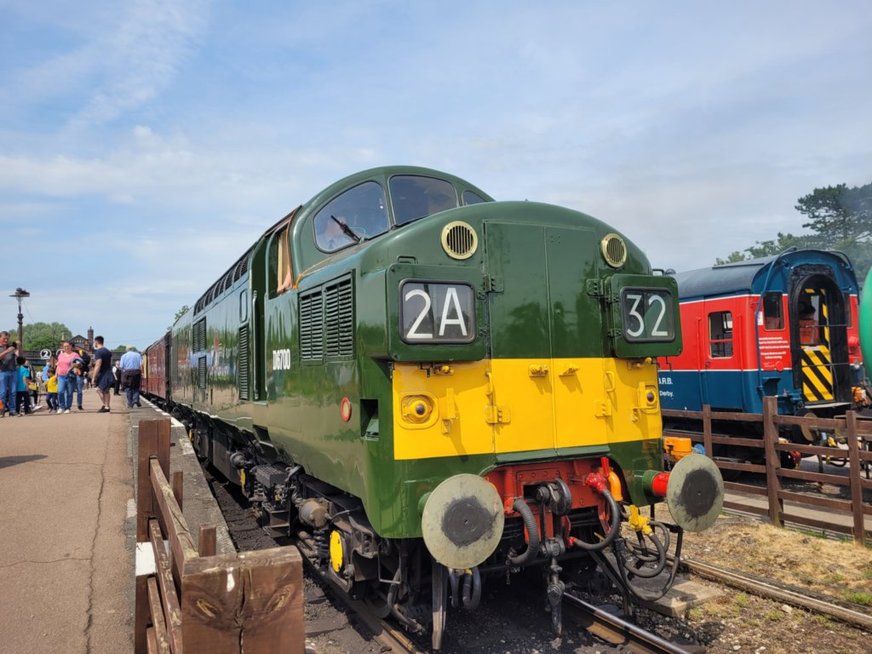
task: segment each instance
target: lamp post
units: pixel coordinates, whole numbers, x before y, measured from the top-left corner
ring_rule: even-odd
[[[21,308],[21,302],[22,298],[29,297],[30,293],[20,287],[16,289],[15,293],[9,296],[17,298],[18,304],[18,313],[17,317],[18,321],[18,355],[23,356],[24,349],[23,344],[23,316]]]

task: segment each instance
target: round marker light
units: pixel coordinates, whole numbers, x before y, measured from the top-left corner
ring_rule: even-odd
[[[343,397],[340,404],[340,413],[341,417],[344,422],[349,422],[352,416],[352,403],[348,397]]]

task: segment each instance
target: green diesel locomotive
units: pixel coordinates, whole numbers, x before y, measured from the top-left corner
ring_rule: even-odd
[[[653,272],[642,250],[606,224],[575,210],[531,202],[497,202],[461,178],[429,169],[399,166],[370,169],[337,182],[269,228],[147,353],[146,389],[188,425],[196,452],[242,488],[268,529],[295,536],[302,553],[334,583],[416,631],[431,629],[434,650],[440,648],[448,604],[472,609],[480,602],[482,585],[535,565],[542,571],[555,627],[560,630],[560,603],[567,582],[582,583],[600,567],[625,595],[649,596],[635,582],[658,575],[668,588],[680,556],[681,531],[711,526],[721,507],[724,486],[717,468],[701,455],[686,456],[671,472],[664,472],[656,358],[681,351],[675,281]],[[666,499],[673,522],[653,520],[653,505]],[[637,510],[651,506],[650,519]],[[667,566],[667,549],[677,554]]]

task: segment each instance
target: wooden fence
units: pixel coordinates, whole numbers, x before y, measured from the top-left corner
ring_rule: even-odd
[[[872,505],[863,502],[863,490],[872,490],[868,474],[872,461],[872,421],[860,418],[855,411],[848,411],[845,416],[831,419],[778,415],[776,397],[764,397],[764,414],[716,412],[706,405],[701,412],[663,410],[663,417],[702,420],[702,433],[698,435],[665,431],[665,435],[690,436],[692,440],[703,443],[707,456],[714,458],[721,471],[737,471],[765,474],[766,487],[725,481],[725,489],[745,494],[764,496],[768,499],[768,508],[761,508],[750,503],[730,500],[724,502],[724,507],[767,516],[773,525],[782,526],[785,522],[852,535],[856,543],[863,544],[868,536],[864,524],[864,517],[872,514]],[[781,452],[798,452],[803,455],[847,459],[847,476],[785,468],[781,464]],[[831,446],[793,443],[779,437],[780,426],[797,426],[813,433],[840,433],[847,445],[847,450]],[[782,487],[782,479],[795,479],[847,488],[848,499],[839,499],[787,490]],[[763,450],[760,457],[765,464],[743,463],[712,456],[718,444]],[[762,437],[743,437],[713,434],[713,421],[762,424]],[[825,519],[808,511],[798,513],[795,506],[785,508],[785,501],[818,509],[825,512],[851,516],[848,525]]]
[[[199,548],[195,547],[182,510],[182,472],[176,472],[168,483],[170,451],[170,420],[140,421],[137,469],[137,543],[149,543],[154,555],[155,573],[136,577],[136,593],[134,642],[136,654],[183,654],[211,653],[258,654],[272,652],[302,653],[304,648],[303,588],[301,556],[295,546],[216,556],[215,527],[200,527]]]

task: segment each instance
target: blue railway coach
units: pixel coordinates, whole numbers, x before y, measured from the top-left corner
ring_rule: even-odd
[[[830,416],[849,407],[861,360],[858,329],[858,286],[853,267],[845,255],[837,252],[794,248],[775,256],[721,265],[676,274],[684,348],[680,355],[661,358],[659,379],[661,404],[664,409],[699,410],[707,403],[715,410],[761,413],[763,396],[778,396],[779,413],[802,415],[811,410],[816,416]]]

